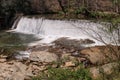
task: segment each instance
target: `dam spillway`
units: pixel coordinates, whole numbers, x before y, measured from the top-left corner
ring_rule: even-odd
[[[95,44],[93,45],[104,45],[104,43],[111,44],[111,43],[115,43],[117,40],[118,36],[116,31],[115,31],[111,34],[110,34],[106,31],[105,30],[105,25],[103,25],[97,22],[93,22],[88,20],[53,20],[41,18],[37,18],[33,17],[32,18],[26,17],[22,17],[18,23],[17,22],[17,26],[13,26],[12,28],[13,28],[15,32],[19,32],[27,34],[33,34],[38,37],[42,37],[44,39],[39,42],[45,43],[49,43],[59,38],[63,37],[67,37],[73,39],[89,39],[95,41]]]

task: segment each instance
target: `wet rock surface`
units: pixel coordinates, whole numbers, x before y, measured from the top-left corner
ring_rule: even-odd
[[[79,40],[66,38],[62,38],[58,39],[52,43],[56,44],[54,45],[58,45],[65,48],[79,50],[84,49],[86,47],[83,45],[87,45],[95,43],[95,42],[89,39],[83,39]]]

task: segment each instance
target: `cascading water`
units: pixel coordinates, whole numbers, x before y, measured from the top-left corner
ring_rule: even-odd
[[[114,37],[110,34],[109,36],[108,33],[103,30],[101,30],[104,26],[98,23],[96,23],[86,20],[69,20],[71,21],[65,20],[52,20],[40,18],[34,18],[22,17],[18,23],[16,29],[15,28],[14,31],[19,32],[30,34],[34,34],[38,37],[41,37],[42,35],[43,40],[39,41],[42,43],[49,43],[61,37],[67,37],[75,39],[90,39],[96,42],[95,43],[94,45],[103,45],[103,44],[105,41],[105,43],[111,44],[109,43],[113,42],[113,39],[115,39],[111,37]],[[113,36],[117,37],[116,32],[114,33],[115,35]],[[14,26],[12,27],[14,28]],[[103,41],[104,41],[103,43],[102,41]]]
[[[29,38],[22,35],[18,35],[23,41],[26,40],[31,46],[36,45],[40,45],[44,43],[50,43],[59,38],[64,37],[68,37],[70,39],[84,40],[87,39],[94,41],[96,43],[88,44],[80,44],[80,46],[87,47],[85,46],[90,46],[101,45],[115,43],[118,41],[118,36],[116,31],[114,31],[111,35],[107,29],[109,26],[106,28],[105,24],[97,23],[86,20],[56,20],[52,20],[40,18],[34,18],[22,17],[17,24],[15,23],[12,28],[15,33],[18,32],[22,33],[23,34],[27,34],[27,36],[32,34],[33,35],[33,39],[29,37]],[[30,54],[30,52],[26,51],[18,51],[16,57],[17,59],[28,58]],[[32,43],[31,45],[31,41],[32,39]],[[30,42],[30,43],[28,42],[29,40]],[[34,38],[35,36],[35,40]],[[37,43],[36,41],[37,39]]]

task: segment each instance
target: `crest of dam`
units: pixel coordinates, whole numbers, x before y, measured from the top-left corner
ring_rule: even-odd
[[[19,32],[27,34],[33,34],[38,37],[42,37],[42,38],[41,42],[44,43],[49,43],[59,38],[63,37],[67,37],[71,39],[89,39],[95,41],[94,45],[98,45],[109,44],[113,43],[114,44],[118,42],[118,39],[119,35],[117,34],[117,30],[116,30],[111,33],[109,31],[109,27],[110,29],[109,23],[99,22],[95,22],[88,20],[55,20],[40,18],[30,17],[32,18],[26,17],[22,17],[19,21],[19,22],[14,24],[12,28],[15,32]]]

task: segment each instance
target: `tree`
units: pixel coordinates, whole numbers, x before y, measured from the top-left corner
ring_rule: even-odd
[[[118,41],[120,44],[120,23],[117,21],[113,22],[115,21],[111,22],[112,25],[110,31],[111,32],[115,31],[117,33],[118,37]]]
[[[120,1],[120,0],[111,0],[115,9],[115,12],[119,13]]]
[[[29,14],[31,11],[31,4],[29,0],[14,0],[14,6],[13,4],[15,12],[18,13],[22,13]]]
[[[68,7],[69,3],[69,0],[58,0],[60,6],[62,10],[62,12],[64,15],[64,17],[69,16],[67,14],[69,11]]]
[[[0,17],[2,13],[1,12],[2,9],[1,2],[0,0]]]
[[[0,15],[5,18],[5,22],[4,20],[5,24],[5,27],[12,25],[11,22],[12,20],[13,22],[13,19],[16,13],[17,14],[18,13],[29,14],[31,10],[31,5],[29,1],[30,0],[0,0]]]

